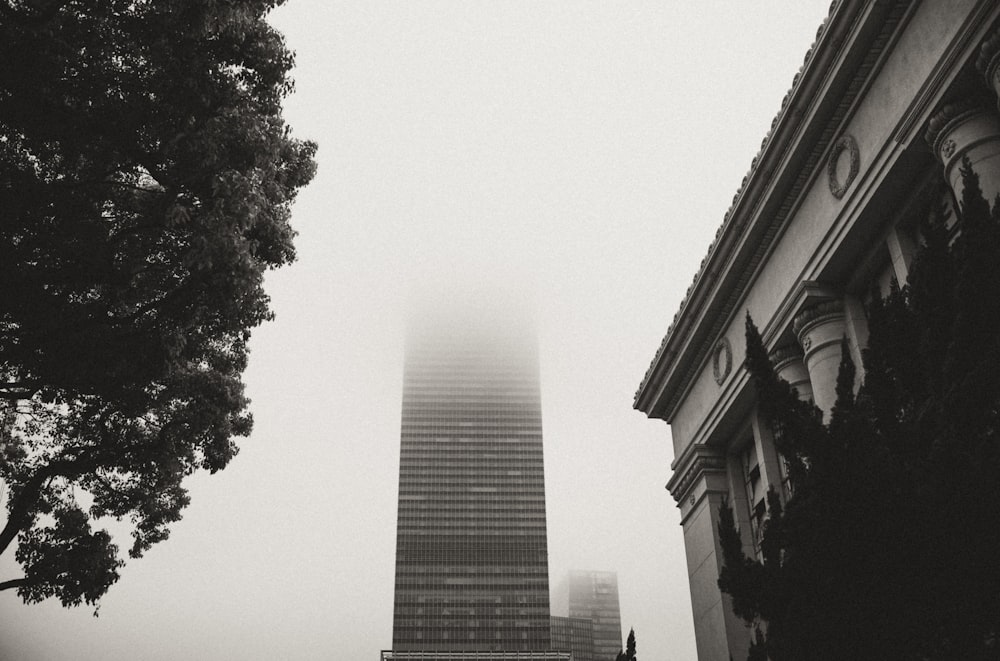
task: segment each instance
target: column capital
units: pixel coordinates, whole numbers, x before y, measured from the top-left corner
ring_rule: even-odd
[[[974,141],[978,138],[993,136],[989,131],[981,135],[968,129],[982,128],[978,125],[994,117],[994,113],[985,101],[977,96],[959,98],[944,104],[930,119],[924,135],[925,140],[941,163],[948,169],[954,160],[960,160],[961,156],[973,145],[961,143]],[[969,123],[974,124],[960,132],[960,128]],[[995,120],[989,128],[994,128]]]
[[[982,43],[975,64],[976,68],[984,77],[992,89],[1000,95],[1000,26],[991,32]]]
[[[769,352],[769,359],[776,373],[780,373],[784,367],[793,362],[802,362],[804,358],[804,353],[801,347],[795,344],[788,344],[776,348]]]
[[[793,332],[801,339],[804,333],[814,326],[837,319],[844,318],[844,305],[842,300],[834,299],[821,302],[800,311],[793,319]],[[809,354],[810,347],[803,345],[804,353]]]
[[[798,344],[789,344],[774,349],[769,355],[775,374],[795,389],[800,399],[811,401],[813,397],[809,374],[804,361],[804,352]]]
[[[804,351],[804,362],[809,378],[814,403],[828,416],[836,401],[836,384],[841,357],[841,343],[846,332],[846,316],[843,300],[836,299],[823,302],[805,309],[798,313],[793,321],[793,329]],[[806,394],[800,391],[800,396]]]
[[[946,104],[928,121],[925,139],[943,167],[944,175],[957,199],[962,199],[963,189],[961,166],[964,159],[969,161],[980,178],[980,185],[987,200],[992,200],[1000,191],[1000,114],[991,107],[991,103],[974,94]]]
[[[718,476],[725,477],[727,469],[727,457],[724,449],[705,445],[690,445],[674,465],[672,477],[666,486],[676,502],[680,503],[689,495],[699,478],[710,476]],[[719,490],[728,493],[728,488],[720,483]],[[718,480],[713,480],[713,485]]]

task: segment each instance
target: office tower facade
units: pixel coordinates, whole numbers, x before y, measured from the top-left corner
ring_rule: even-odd
[[[593,623],[589,618],[582,618],[551,616],[551,643],[554,650],[569,650],[572,654],[572,661],[595,661],[594,656]]]
[[[562,658],[551,654],[548,573],[541,412],[535,335],[523,327],[499,328],[495,319],[468,318],[460,320],[414,324],[407,337],[403,391],[393,639],[391,658],[434,658],[426,654],[440,651],[442,659],[508,658],[507,653],[518,652],[517,658]],[[538,650],[538,657],[523,654]]]
[[[623,649],[619,605],[619,599],[616,573],[603,571],[571,571],[570,575],[569,590],[569,617],[591,619],[593,635],[593,658],[597,661],[613,661],[618,653]]]

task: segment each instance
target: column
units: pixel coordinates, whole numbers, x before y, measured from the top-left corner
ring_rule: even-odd
[[[895,226],[890,229],[886,239],[886,245],[889,255],[894,276],[897,282],[901,287],[907,283],[911,263],[918,250],[918,246],[912,235]]]
[[[790,384],[797,392],[800,399],[806,401],[813,401],[813,394],[808,371],[804,362],[804,355],[802,349],[796,345],[785,345],[770,352],[769,356],[774,369],[777,376]]]
[[[829,421],[829,416],[836,401],[836,385],[841,357],[841,343],[846,331],[845,317],[843,302],[839,300],[830,300],[806,309],[799,313],[793,321],[793,328],[804,351],[804,362],[809,376],[814,402],[823,412],[825,421]]]
[[[980,179],[980,185],[988,202],[992,203],[1000,190],[1000,117],[987,100],[977,99],[974,91],[967,96],[946,104],[930,119],[925,139],[944,167],[944,172],[957,200],[961,200],[962,189],[960,169],[963,156],[968,157]],[[991,32],[981,45],[975,66],[984,77],[987,87],[996,95],[1000,95],[1000,27]]]
[[[748,630],[742,621],[733,614],[730,597],[721,593],[717,583],[722,562],[722,554],[717,531],[719,506],[726,499],[737,514],[739,510],[730,491],[730,480],[725,449],[699,445],[689,447],[675,464],[673,475],[667,487],[678,503],[682,519],[697,651],[699,661],[730,661],[730,653],[734,654],[733,658],[746,658],[749,641]]]
[[[1000,192],[1000,116],[977,99],[962,99],[945,105],[930,119],[925,138],[944,168],[944,174],[957,200],[961,201],[963,188],[960,171],[963,159],[967,157],[978,175],[985,198],[991,202]]]
[[[856,369],[854,387],[855,394],[864,382],[864,373],[863,350],[867,347],[869,334],[867,313],[861,298],[849,294],[844,296],[845,330],[849,343],[852,359]]]
[[[754,434],[758,441],[766,471],[768,483],[782,495],[783,502],[791,495],[792,487],[788,479],[788,470],[785,460],[778,451],[775,442],[775,436],[770,426],[755,412],[753,422]],[[803,351],[798,344],[789,344],[777,348],[768,354],[776,374],[791,385],[795,389],[800,400],[813,402],[813,393],[808,371],[805,364]]]

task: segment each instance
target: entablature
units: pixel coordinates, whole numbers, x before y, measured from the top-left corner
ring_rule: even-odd
[[[872,3],[844,2],[835,5],[826,25],[775,123],[719,232],[635,397],[634,408],[672,423],[681,402],[689,395],[693,382],[703,372],[737,316],[761,266],[767,260],[818,177],[830,177],[831,196],[857,176],[856,149],[850,150],[851,141],[844,141],[851,116],[872,85],[890,49],[918,9],[920,4],[901,1]],[[841,297],[846,281],[836,287],[805,281],[761,330],[772,335],[789,332],[787,321],[813,299]],[[878,174],[870,174],[865,195],[844,204],[843,214],[865,214],[864,202],[877,193],[871,177],[886,178],[904,151],[928,150],[922,145],[896,145],[878,149]],[[985,28],[982,20],[967,19],[958,29],[958,33],[948,43],[946,61],[959,63],[970,61]],[[920,91],[919,127],[946,90],[926,90],[927,82]],[[922,153],[911,157],[906,172],[921,174],[930,156]],[[984,12],[999,13],[989,2],[970,2],[970,16],[983,18]],[[936,71],[932,81],[941,86],[950,85],[956,77]],[[847,159],[843,177],[839,177],[835,161],[842,151]],[[913,103],[903,119],[913,124]],[[909,140],[920,132],[914,129],[905,137]],[[901,138],[897,124],[893,135]]]

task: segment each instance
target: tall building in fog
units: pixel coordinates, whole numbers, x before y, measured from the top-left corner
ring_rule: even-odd
[[[551,616],[551,640],[553,649],[568,650],[572,652],[572,661],[596,661],[594,657],[593,623],[589,618],[579,618],[556,616]],[[600,661],[614,661],[610,659]]]
[[[569,618],[584,618],[592,621],[593,658],[598,661],[613,661],[618,653],[623,649],[618,590],[616,573],[601,571],[571,571],[570,575],[569,594]]]
[[[480,659],[506,652],[522,652],[518,659],[566,659],[550,650],[550,621],[541,412],[535,335],[522,325],[469,315],[461,321],[414,323],[407,337],[403,391],[394,614],[392,652],[382,653],[386,659],[431,658],[426,652],[439,652],[447,659]]]

